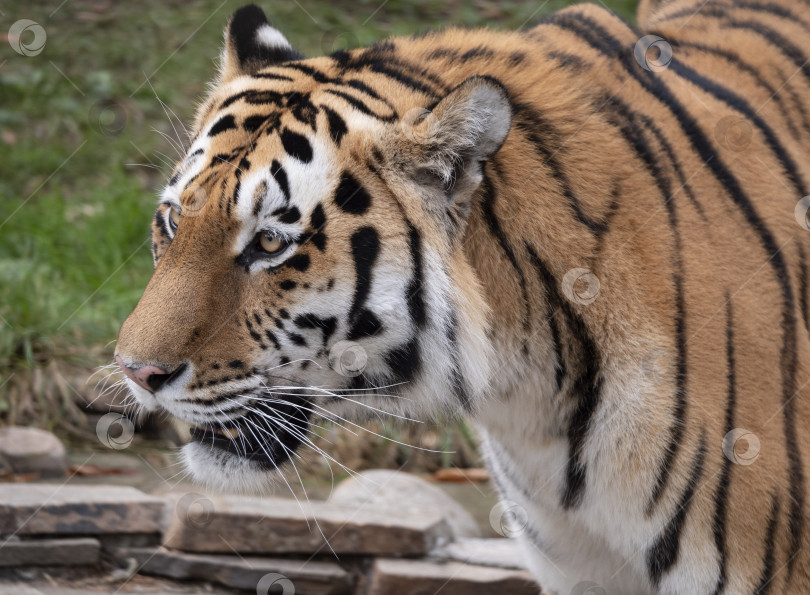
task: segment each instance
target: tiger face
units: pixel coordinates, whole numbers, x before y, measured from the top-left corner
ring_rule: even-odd
[[[258,489],[302,446],[310,445],[311,425],[317,418],[351,423],[373,415],[425,418],[446,411],[472,410],[487,388],[492,347],[488,338],[488,310],[462,247],[466,222],[487,161],[502,146],[510,129],[511,105],[504,89],[490,78],[473,76],[439,99],[417,92],[405,93],[389,78],[360,77],[344,68],[347,61],[366,58],[372,49],[303,61],[257,7],[239,9],[227,26],[220,74],[213,91],[198,113],[191,144],[163,191],[151,228],[155,271],[139,303],[121,329],[115,356],[137,401],[147,410],[163,409],[192,425],[191,441],[182,452],[195,478],[219,487]]]

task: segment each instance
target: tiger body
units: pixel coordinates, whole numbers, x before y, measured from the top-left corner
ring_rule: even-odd
[[[199,112],[189,158],[178,166],[153,223],[155,274],[120,336],[116,354],[129,373],[150,366],[172,372],[164,384],[130,381],[131,390],[146,409],[162,408],[196,425],[239,424],[240,415],[266,407],[265,389],[273,395],[275,429],[262,466],[246,457],[250,436],[228,452],[192,442],[186,460],[198,479],[230,487],[257,487],[302,444],[310,417],[359,421],[380,409],[402,416],[467,415],[479,425],[484,455],[501,496],[526,514],[517,532],[531,569],[546,590],[566,594],[600,586],[609,593],[810,593],[810,554],[806,507],[810,435],[807,251],[810,237],[797,218],[810,182],[810,65],[798,41],[810,35],[804,0],[773,3],[675,0],[641,7],[641,32],[593,4],[561,10],[526,32],[450,30],[318,58],[299,59],[276,30],[238,14],[230,24],[219,82]],[[257,223],[270,220],[296,241],[285,261],[249,257]],[[664,69],[644,69],[633,49],[644,35],[658,35],[672,46],[672,60]],[[328,361],[339,341],[361,346],[369,361],[359,376],[335,374]],[[298,400],[293,386],[330,387],[340,392]],[[171,209],[184,213],[172,228]]]

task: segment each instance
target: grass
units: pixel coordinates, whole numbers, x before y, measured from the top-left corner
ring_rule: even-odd
[[[24,57],[14,52],[7,43],[0,44],[0,274],[0,419],[59,428],[65,420],[75,420],[72,391],[81,391],[86,370],[107,361],[120,324],[135,304],[152,270],[146,234],[156,192],[168,172],[175,148],[160,134],[177,135],[157,97],[171,107],[181,121],[189,121],[212,73],[227,15],[244,2],[231,0],[113,2],[109,0],[32,1],[4,6],[4,31],[18,19],[32,19],[44,27],[48,42],[40,55]],[[509,28],[527,27],[541,16],[568,4],[568,0],[551,0],[547,3],[487,0],[439,2],[349,0],[262,3],[271,21],[306,55],[318,55],[342,48],[366,45],[386,36],[416,33],[449,24]],[[615,0],[610,6],[625,18],[632,18],[635,0]]]

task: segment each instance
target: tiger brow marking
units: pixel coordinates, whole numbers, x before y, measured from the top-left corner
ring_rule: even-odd
[[[386,104],[392,110],[392,114],[385,116],[377,114],[372,110],[362,101],[345,92],[333,89],[326,89],[326,92],[341,98],[360,111],[365,114],[385,122],[390,122],[396,120],[397,116],[396,112],[390,105]]]
[[[413,90],[434,98],[447,91],[447,87],[441,80],[437,80],[435,76],[430,76],[425,73],[421,73],[418,69],[407,63],[392,57],[384,63],[380,61],[379,56],[366,55],[365,53],[360,56],[352,56],[347,52],[335,52],[332,57],[344,71],[357,71],[367,68],[372,72],[389,78]],[[430,79],[430,87],[426,83],[425,78]],[[407,69],[409,73],[404,72]]]
[[[795,421],[795,405],[792,398],[795,392],[797,369],[795,299],[788,269],[774,236],[743,189],[739,181],[715,153],[708,139],[689,112],[679,103],[663,80],[650,75],[644,77],[634,66],[634,57],[623,50],[620,42],[592,19],[580,14],[574,15],[557,14],[545,21],[549,25],[559,27],[574,34],[599,53],[615,61],[649,93],[669,109],[694,149],[732,200],[758,237],[762,247],[770,257],[768,261],[781,288],[783,343],[780,359],[786,449],[788,461],[791,502],[789,518],[791,553],[788,570],[788,582],[792,578],[796,551],[800,549],[804,531],[804,508],[805,494],[802,456],[798,446]]]

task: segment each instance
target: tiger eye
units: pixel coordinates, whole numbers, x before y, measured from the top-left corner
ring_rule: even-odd
[[[180,219],[180,210],[174,207],[170,207],[170,211],[169,215],[173,224],[175,228],[179,225]]]
[[[278,252],[284,247],[284,243],[279,237],[271,236],[269,237],[265,234],[261,234],[259,241],[261,247],[266,253],[273,254]]]

